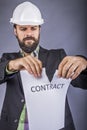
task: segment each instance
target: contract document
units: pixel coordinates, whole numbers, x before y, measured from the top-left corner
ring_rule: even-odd
[[[26,105],[27,109],[29,124],[29,130],[58,130],[63,128],[64,127],[65,111],[65,106],[66,96],[69,85],[71,81],[71,79],[58,78],[57,74],[58,72],[58,70],[55,71],[52,81],[50,82],[46,74],[46,71],[44,67],[42,71],[42,76],[39,78],[37,78],[30,74],[25,70],[24,70],[20,72],[22,81],[25,98]]]

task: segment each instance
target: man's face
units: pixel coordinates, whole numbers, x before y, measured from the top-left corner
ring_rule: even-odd
[[[16,25],[16,27],[14,27],[14,32],[16,36],[16,37],[18,40],[20,48],[26,53],[30,53],[34,51],[39,43],[40,33],[40,27],[38,26],[22,25]]]

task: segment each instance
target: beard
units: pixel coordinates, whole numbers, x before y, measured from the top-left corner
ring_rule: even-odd
[[[40,35],[38,37],[38,39],[37,39],[33,37],[29,37],[29,36],[25,38],[21,41],[20,40],[17,35],[16,37],[18,40],[19,45],[22,50],[26,53],[32,53],[37,47],[39,43]],[[33,40],[34,41],[31,45],[30,43],[26,45],[26,43],[25,45],[26,40]]]

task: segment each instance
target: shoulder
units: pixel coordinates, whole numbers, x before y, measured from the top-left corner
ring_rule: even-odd
[[[12,59],[16,58],[21,57],[20,52],[14,52],[10,53],[3,53],[1,57],[1,59]]]

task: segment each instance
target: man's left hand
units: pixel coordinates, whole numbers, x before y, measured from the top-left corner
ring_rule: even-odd
[[[58,77],[68,78],[67,79],[69,78],[74,79],[78,77],[81,72],[87,68],[87,60],[82,57],[78,56],[66,56],[61,62],[59,65],[58,70]]]

